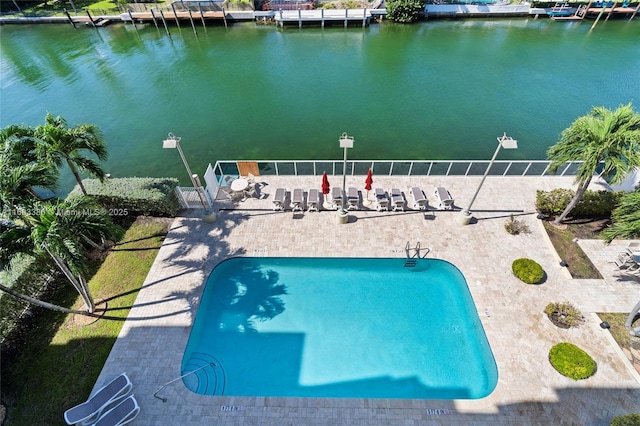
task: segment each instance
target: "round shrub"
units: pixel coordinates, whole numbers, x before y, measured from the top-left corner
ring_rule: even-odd
[[[515,276],[524,282],[528,284],[536,284],[542,281],[544,277],[544,270],[538,263],[533,260],[525,258],[521,258],[515,260],[512,264],[512,270]]]
[[[617,416],[612,419],[611,426],[640,426],[640,413],[634,413],[630,414]]]
[[[577,380],[585,379],[593,375],[596,370],[596,363],[594,359],[584,351],[578,347],[570,343],[560,343],[553,346],[549,353],[549,360],[552,366],[561,374],[572,379]]]
[[[584,320],[584,318],[579,310],[571,304],[567,302],[561,303],[549,303],[546,307],[544,312],[555,325],[562,328],[578,327]]]

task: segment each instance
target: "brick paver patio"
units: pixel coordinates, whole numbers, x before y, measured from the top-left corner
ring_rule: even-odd
[[[593,312],[628,312],[640,298],[640,282],[617,271],[611,260],[628,242],[619,240],[608,246],[599,241],[579,241],[605,279],[601,280],[572,280],[551,247],[534,211],[535,190],[572,186],[572,178],[488,177],[473,207],[477,222],[464,227],[455,222],[459,212],[435,211],[377,212],[373,210],[353,211],[348,224],[338,225],[335,212],[299,213],[271,211],[271,199],[277,187],[320,188],[321,177],[266,177],[257,177],[263,199],[253,199],[234,204],[218,202],[219,214],[214,224],[202,221],[197,212],[176,218],[95,386],[99,386],[123,371],[129,374],[142,411],[133,424],[148,425],[214,424],[219,425],[401,425],[446,424],[609,424],[614,415],[640,411],[640,377],[623,358]],[[152,396],[160,387],[181,375],[181,361],[206,277],[219,262],[232,256],[309,257],[403,257],[406,241],[432,248],[429,257],[444,259],[456,265],[465,276],[498,365],[499,382],[492,394],[480,400],[407,400],[200,396],[192,393],[178,380],[159,392],[166,402]],[[465,207],[481,178],[477,177],[374,177],[374,187],[399,187],[409,199],[408,186],[419,185],[426,191],[431,207],[436,203],[431,191],[435,185],[447,186],[459,207]],[[598,372],[588,380],[574,381],[558,374],[547,361],[549,348],[560,341],[569,341],[585,349],[598,363]],[[587,319],[581,327],[567,330],[554,327],[542,311],[552,301],[569,301],[581,310]],[[511,262],[518,257],[529,257],[541,263],[548,276],[542,285],[525,285],[511,274]],[[503,227],[510,214],[517,215],[533,232],[528,235],[510,236]],[[346,186],[356,186],[365,197],[364,177],[348,177]],[[342,178],[330,177],[330,184],[340,186]]]

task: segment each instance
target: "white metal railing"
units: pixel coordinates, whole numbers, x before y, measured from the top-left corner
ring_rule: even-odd
[[[195,187],[175,187],[175,193],[181,208],[205,208],[201,196]]]
[[[491,160],[347,160],[347,174],[351,176],[367,174],[369,168],[376,174],[382,176],[482,176]],[[343,175],[343,160],[242,160],[243,163],[250,162],[256,162],[261,176],[312,176],[321,175],[325,172],[330,175]],[[567,162],[553,174],[549,172],[550,160],[495,160],[489,174],[493,176],[530,176],[534,177],[557,176],[575,176],[580,162]],[[236,161],[217,161],[213,169],[218,182],[223,185],[222,181],[225,176],[236,176],[240,174],[238,166]]]

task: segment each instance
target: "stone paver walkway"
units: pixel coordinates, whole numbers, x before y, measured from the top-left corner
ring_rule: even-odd
[[[579,241],[604,276],[604,280],[572,280],[560,263],[534,213],[535,191],[571,186],[572,178],[488,177],[473,207],[477,222],[463,227],[456,222],[458,212],[440,211],[377,212],[373,210],[353,211],[348,224],[339,225],[334,211],[300,214],[271,212],[271,199],[277,187],[319,188],[321,177],[266,177],[259,177],[263,197],[234,204],[221,204],[217,220],[210,225],[195,215],[176,218],[95,386],[99,386],[123,371],[129,374],[142,411],[134,424],[145,425],[213,424],[220,425],[401,425],[446,424],[567,424],[608,425],[614,415],[640,411],[640,378],[623,359],[593,313],[629,311],[640,298],[640,281],[623,276],[609,260],[628,242],[620,241],[608,246],[599,241]],[[431,248],[430,256],[454,263],[465,275],[498,366],[499,382],[493,393],[480,400],[406,400],[199,396],[192,393],[178,380],[159,392],[166,402],[152,396],[162,385],[180,376],[181,361],[206,278],[218,263],[231,256],[310,257],[403,257],[406,241]],[[374,177],[374,187],[399,187],[409,199],[408,185],[419,185],[426,191],[431,207],[436,203],[431,191],[436,184],[446,186],[456,200],[456,206],[465,208],[481,178],[477,177]],[[598,362],[598,372],[588,380],[574,381],[558,374],[548,362],[548,351],[554,344],[567,340],[585,349]],[[580,308],[587,320],[580,328],[565,330],[554,327],[542,311],[552,301],[568,301]],[[548,276],[542,285],[525,285],[511,274],[511,262],[518,257],[529,257],[541,263]],[[510,236],[503,228],[511,213],[526,223],[532,231],[529,235]],[[347,178],[347,185],[359,188],[363,195],[364,176]],[[331,185],[340,185],[342,178],[330,177]]]

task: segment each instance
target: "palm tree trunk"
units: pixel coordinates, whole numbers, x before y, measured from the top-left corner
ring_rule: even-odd
[[[105,251],[106,247],[106,240],[103,238],[101,238],[102,245],[100,245],[84,235],[81,235],[81,236],[85,242],[86,242],[92,247],[96,249],[101,251]]]
[[[50,252],[48,252],[60,270],[64,273],[67,278],[78,292],[82,298],[85,305],[88,313],[92,314],[95,309],[95,304],[91,295],[87,284],[83,277],[80,274],[77,279],[61,258],[54,254]]]
[[[76,167],[75,166],[67,157],[66,159],[67,163],[71,170],[83,194],[83,195],[88,196],[88,194],[83,184]]]
[[[57,305],[42,301],[18,292],[10,288],[0,284],[0,291],[3,291],[15,297],[37,306],[56,311],[71,314],[78,314],[90,316],[96,316],[86,311],[68,309]]]
[[[560,216],[557,217],[553,222],[554,225],[561,225],[564,220],[577,204],[579,202],[586,191],[591,181],[591,177],[587,178],[578,188],[574,196]]]

